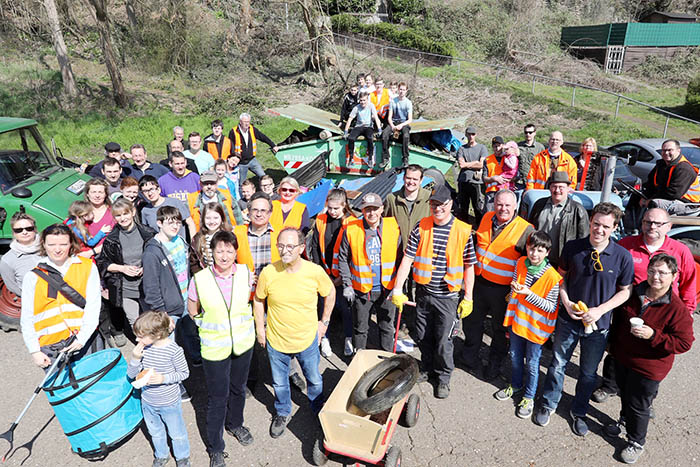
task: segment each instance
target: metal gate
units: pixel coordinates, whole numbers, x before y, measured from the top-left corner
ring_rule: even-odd
[[[615,74],[618,74],[622,72],[624,59],[625,50],[625,46],[608,46],[607,49],[605,64],[605,73],[611,72]]]

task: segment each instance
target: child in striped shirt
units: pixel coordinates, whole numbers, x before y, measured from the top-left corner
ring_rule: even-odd
[[[170,436],[177,467],[190,467],[190,449],[187,431],[182,412],[179,383],[189,377],[189,370],[182,348],[169,338],[171,321],[165,312],[148,311],[140,316],[134,323],[133,327],[138,343],[132,353],[132,360],[128,363],[127,374],[128,378],[136,378],[142,370],[154,370],[141,393],[143,416],[154,446],[154,456],[153,467],[161,467],[167,463],[169,456],[167,436]]]

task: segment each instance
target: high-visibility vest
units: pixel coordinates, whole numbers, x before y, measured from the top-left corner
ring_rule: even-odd
[[[357,219],[353,216],[349,216],[343,219],[333,248],[332,263],[330,266],[325,263],[326,254],[325,237],[328,215],[324,213],[318,215],[316,219],[316,227],[319,237],[319,244],[321,256],[321,265],[327,273],[332,277],[339,277],[338,256],[343,234],[348,224]]]
[[[225,136],[222,136],[223,140],[222,145],[221,154],[219,154],[218,144],[213,141],[206,141],[205,147],[205,151],[212,155],[215,160],[222,159],[227,159],[231,153],[231,142],[229,138]]]
[[[446,270],[444,278],[449,290],[453,292],[460,292],[464,278],[463,273],[464,268],[463,253],[471,235],[471,226],[460,220],[455,218],[451,227],[445,252],[446,260]],[[435,255],[433,245],[433,232],[434,222],[432,216],[421,219],[419,223],[420,238],[413,264],[413,277],[416,283],[425,285],[429,283],[434,269],[433,260]]]
[[[208,361],[221,361],[233,354],[238,356],[252,348],[255,340],[255,331],[253,315],[251,306],[247,299],[250,293],[249,270],[245,265],[238,265],[232,279],[230,306],[226,304],[223,294],[216,281],[212,268],[205,268],[194,275],[195,284],[201,308],[201,313],[193,318],[199,329],[199,335],[201,343],[201,356]]]
[[[248,239],[248,231],[249,225],[245,224],[234,227],[233,233],[236,237],[238,242],[237,257],[237,263],[246,265],[250,271],[255,271],[254,263]],[[274,263],[280,259],[277,244],[278,231],[274,229],[270,232],[271,250],[271,259],[270,263]]]
[[[700,203],[700,182],[699,169],[694,166],[685,156],[681,155],[678,163],[671,167],[666,184],[667,188],[670,185],[672,174],[678,164],[685,162],[687,163],[692,167],[696,174],[696,178],[689,188],[685,195],[681,199],[685,200],[692,203]],[[657,177],[658,173],[655,171],[653,180],[654,186],[658,187]]]
[[[47,346],[69,338],[71,334],[80,331],[83,321],[84,310],[71,302],[58,291],[55,298],[49,297],[49,286],[47,282],[38,276],[34,293],[34,310],[33,317],[34,329],[38,337],[40,346]],[[91,259],[77,256],[81,263],[72,263],[63,277],[64,281],[84,297],[86,297],[87,283],[93,264]]]
[[[377,111],[378,116],[383,119],[387,116],[389,108],[390,102],[390,97],[388,92],[386,88],[382,88],[381,96],[378,96],[376,90],[370,94],[370,99],[372,103]]]
[[[351,251],[349,263],[352,285],[355,290],[362,293],[367,293],[371,291],[373,283],[371,263],[366,251],[365,240],[365,231],[363,221],[358,219],[349,223],[345,231]],[[384,217],[381,229],[381,247],[380,251],[381,271],[380,281],[383,287],[390,290],[394,288],[396,268],[396,261],[400,231],[395,218],[391,217]]]
[[[493,283],[504,285],[510,284],[518,259],[522,256],[515,248],[518,241],[530,224],[523,219],[517,216],[501,231],[495,239],[491,239],[492,231],[492,219],[496,213],[490,212],[483,217],[476,234],[476,255],[477,261],[475,274]]]
[[[272,203],[273,207],[270,219],[270,223],[275,231],[280,231],[285,228],[288,227],[299,229],[301,226],[303,215],[306,205],[303,203],[295,201],[285,220],[283,214],[281,201],[275,199]]]
[[[538,344],[543,344],[555,329],[558,311],[558,303],[553,312],[548,313],[528,302],[523,294],[515,294],[510,300],[507,308],[503,326],[512,326],[512,332],[528,341]],[[546,298],[554,286],[560,283],[562,279],[561,275],[552,267],[548,266],[546,272],[529,288],[533,293],[542,298]],[[526,280],[527,270],[525,263],[525,257],[521,257],[516,265],[518,283],[524,285]]]
[[[487,172],[486,172],[488,177],[492,177],[497,175],[501,175],[503,171],[503,164],[504,156],[499,164],[495,154],[490,154],[485,160]],[[486,185],[486,193],[498,191],[498,183],[494,181]]]
[[[237,126],[234,130],[235,141],[234,142],[234,150],[236,154],[241,154],[242,150],[242,137],[240,131]],[[252,145],[252,156],[255,157],[257,150],[257,144],[254,130],[252,124],[251,124],[248,131],[249,139],[249,144]]]
[[[551,175],[550,164],[550,158],[548,150],[546,149],[539,153],[533,158],[527,178],[526,186],[526,190],[533,189],[545,189],[547,181]],[[571,182],[570,187],[575,190],[577,179],[577,165],[574,159],[567,152],[562,150],[558,160],[558,165],[555,171],[566,171]]]
[[[200,198],[201,190],[193,193],[188,193],[187,198],[187,202],[191,218],[196,226],[196,230],[199,231],[201,219],[201,205]],[[225,211],[227,219],[231,226],[236,226],[237,224],[233,211],[232,202],[233,197],[229,191],[230,190],[218,188],[219,198],[224,198],[222,203],[219,199],[217,202],[225,207]]]

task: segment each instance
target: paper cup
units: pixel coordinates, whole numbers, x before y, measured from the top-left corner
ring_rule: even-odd
[[[642,319],[638,317],[631,317],[629,321],[630,321],[631,328],[636,328],[641,327],[644,323],[643,319]]]

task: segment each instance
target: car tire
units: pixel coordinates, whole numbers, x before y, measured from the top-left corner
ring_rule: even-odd
[[[312,461],[313,465],[317,466],[321,466],[326,464],[328,460],[328,456],[325,451],[323,444],[323,437],[321,436],[315,439],[312,449]]]
[[[411,394],[408,398],[402,414],[401,422],[405,427],[410,428],[416,425],[419,417],[420,411],[420,397],[416,394]]]
[[[391,446],[387,452],[384,462],[384,467],[400,467],[401,463],[401,449],[395,446]]]
[[[381,412],[390,408],[410,392],[417,380],[419,371],[417,361],[409,355],[398,355],[382,361],[366,371],[356,384],[351,394],[351,400],[353,404],[366,413],[371,415]],[[383,379],[391,372],[397,369],[401,370],[401,374],[394,380],[393,384],[375,393],[372,393],[377,383]]]

